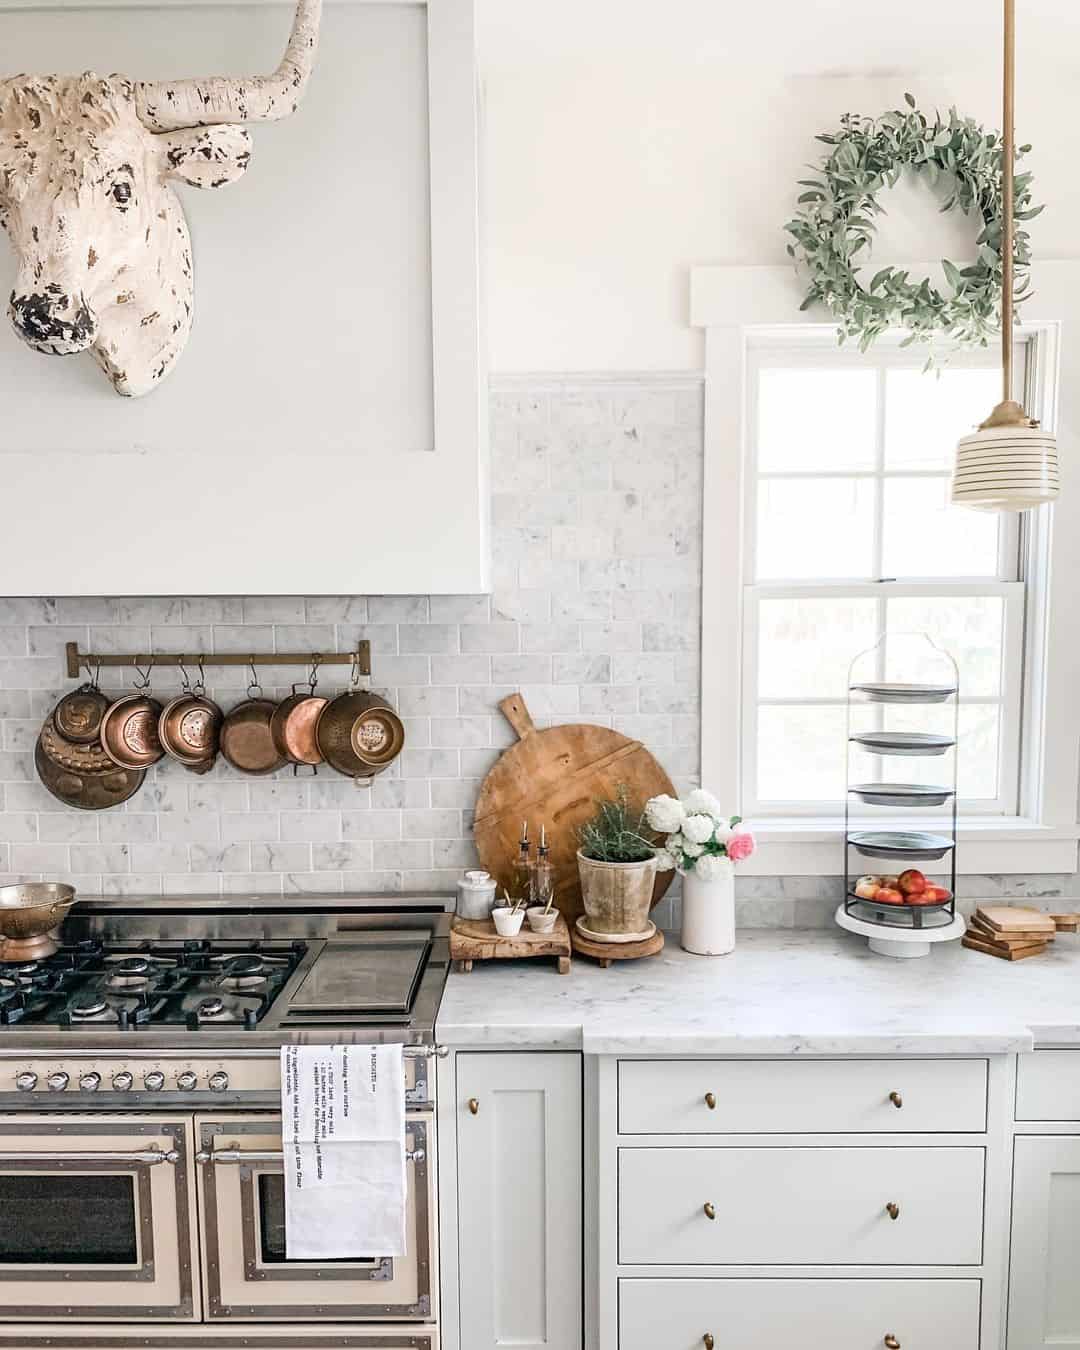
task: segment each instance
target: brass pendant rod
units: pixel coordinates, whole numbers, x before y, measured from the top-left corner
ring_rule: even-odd
[[[1004,57],[1002,169],[1002,301],[1001,305],[1003,402],[1013,399],[1014,249],[1014,196],[1015,131],[1014,120],[1015,88],[1015,0],[1004,0]]]

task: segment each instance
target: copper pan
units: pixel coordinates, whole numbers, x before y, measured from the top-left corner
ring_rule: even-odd
[[[99,740],[102,721],[110,705],[110,698],[101,692],[95,682],[90,682],[67,694],[60,699],[52,713],[56,729],[60,736],[71,744],[91,744]]]
[[[275,744],[271,729],[271,721],[276,708],[275,701],[259,696],[252,696],[238,704],[227,713],[221,728],[220,750],[227,762],[240,771],[248,774],[261,775],[272,773],[287,763]]]
[[[35,961],[51,955],[59,948],[53,935],[65,918],[76,897],[75,888],[59,883],[35,882],[0,886],[0,962]]]
[[[163,759],[164,753],[158,734],[158,724],[162,710],[159,702],[144,691],[117,698],[110,706],[101,723],[101,745],[111,761],[120,768],[138,770],[144,769]]]
[[[353,689],[337,696],[321,711],[316,727],[316,737],[319,750],[328,764],[340,773],[356,778],[367,778],[383,770],[400,754],[405,738],[404,724],[387,700],[369,691]]]
[[[166,754],[196,772],[204,772],[211,767],[217,754],[223,714],[218,704],[197,690],[189,689],[167,704],[161,713],[158,724],[158,735]]]
[[[315,767],[324,761],[318,746],[316,736],[316,726],[321,712],[327,705],[329,699],[315,694],[313,684],[304,692],[299,694],[297,685],[293,685],[293,693],[278,704],[271,718],[270,728],[275,747],[281,756],[296,767],[307,765]]]

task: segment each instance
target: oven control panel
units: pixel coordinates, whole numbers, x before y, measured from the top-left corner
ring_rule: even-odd
[[[0,1100],[6,1109],[33,1100],[36,1106],[73,1106],[97,1100],[111,1107],[146,1104],[151,1097],[156,1100],[184,1098],[198,1102],[277,1102],[280,1092],[280,1062],[278,1053],[195,1057],[169,1053],[122,1056],[99,1055],[88,1052],[53,1056],[36,1052],[21,1058],[16,1054],[0,1055]],[[430,1100],[430,1079],[425,1059],[407,1055],[404,1061],[406,1101],[416,1106]]]
[[[160,1057],[140,1059],[68,1056],[51,1058],[34,1056],[23,1059],[6,1059],[0,1063],[0,1094],[78,1097],[104,1096],[132,1098],[147,1095],[196,1095],[210,1097],[278,1091],[280,1078],[278,1057],[198,1059]]]

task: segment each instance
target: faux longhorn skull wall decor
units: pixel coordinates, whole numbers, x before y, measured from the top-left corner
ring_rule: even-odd
[[[19,265],[8,312],[18,335],[38,352],[60,356],[91,350],[119,394],[138,397],[154,389],[171,370],[187,342],[192,323],[193,287],[190,235],[173,181],[201,188],[216,188],[237,180],[248,166],[252,141],[242,123],[283,118],[296,110],[315,62],[322,0],[299,0],[284,60],[272,76],[140,82],[119,76],[19,76],[0,80],[0,223],[9,235]]]

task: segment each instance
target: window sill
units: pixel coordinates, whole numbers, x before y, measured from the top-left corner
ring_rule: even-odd
[[[1049,826],[1021,817],[969,817],[959,823],[957,858],[958,870],[961,875],[1014,874],[1070,874],[1076,872],[1080,825]],[[742,874],[765,876],[808,875],[835,875],[840,870],[844,820],[840,817],[777,817],[748,823],[759,845],[753,857],[738,867]],[[922,817],[916,822],[910,817],[899,819],[876,817],[872,823],[863,820],[860,827],[883,829],[941,829],[948,822]],[[927,870],[948,866],[947,860],[942,864],[932,864]],[[864,860],[868,871],[879,864]]]

